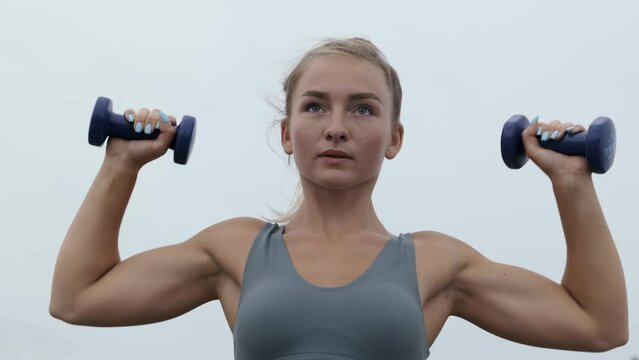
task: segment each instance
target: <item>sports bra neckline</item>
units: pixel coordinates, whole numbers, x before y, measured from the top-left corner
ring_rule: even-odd
[[[281,225],[275,236],[279,241],[280,246],[282,247],[287,256],[289,267],[298,279],[300,280],[308,286],[319,291],[337,291],[346,289],[353,286],[362,281],[363,278],[367,277],[374,267],[376,267],[382,255],[396,236],[392,234],[372,262],[366,269],[366,270],[349,283],[340,286],[332,287],[328,287],[318,286],[311,283],[302,277],[295,267],[293,263],[289,252],[284,241],[283,237],[285,230],[285,225]]]

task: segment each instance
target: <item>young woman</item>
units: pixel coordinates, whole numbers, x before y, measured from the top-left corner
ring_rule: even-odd
[[[522,268],[491,261],[460,240],[436,231],[421,231],[397,235],[388,232],[374,211],[371,196],[384,159],[393,159],[401,149],[404,131],[400,118],[402,92],[396,72],[372,43],[360,38],[326,40],[308,52],[284,82],[286,105],[280,125],[283,150],[296,161],[303,195],[289,214],[274,223],[248,217],[232,218],[210,226],[184,242],[143,252],[121,261],[117,241],[120,224],[141,166],[164,154],[175,134],[175,118],[157,110],[125,111],[135,131],[159,127],[161,134],[156,140],[128,141],[110,137],[108,141],[104,162],[62,244],[54,275],[49,313],[67,323],[96,326],[120,326],[144,324],[168,320],[212,300],[220,300],[234,338],[235,359],[425,359],[448,316],[459,316],[498,336],[521,343],[542,347],[600,352],[626,344],[628,337],[627,295],[621,262],[601,209],[585,159],[578,156],[567,156],[542,148],[537,141],[559,141],[567,131],[581,132],[585,127],[557,121],[532,123],[522,135],[528,157],[551,179],[569,252],[562,284]]]

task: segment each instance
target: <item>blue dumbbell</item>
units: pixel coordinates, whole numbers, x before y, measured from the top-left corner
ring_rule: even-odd
[[[91,119],[88,138],[90,145],[101,146],[109,136],[130,140],[141,140],[156,139],[161,133],[159,129],[155,129],[151,134],[140,133],[136,133],[129,122],[125,120],[124,116],[120,114],[116,114],[112,112],[112,101],[108,98],[99,96],[96,102]],[[183,165],[187,163],[194,143],[196,131],[196,119],[191,116],[185,115],[177,127],[175,136],[169,148],[174,150],[174,162]]]
[[[539,141],[540,145],[544,148],[568,155],[584,156],[591,171],[595,173],[605,173],[612,165],[614,161],[616,145],[616,134],[615,127],[611,119],[607,117],[599,117],[590,124],[587,131],[574,134],[567,132],[560,141]],[[503,161],[510,169],[520,169],[528,160],[522,139],[522,133],[530,124],[527,118],[523,115],[513,115],[503,126],[501,137],[501,152]]]

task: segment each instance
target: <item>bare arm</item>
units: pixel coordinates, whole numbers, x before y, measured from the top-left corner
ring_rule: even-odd
[[[233,240],[259,230],[264,223],[260,220],[249,218],[235,218],[210,226],[183,243],[157,248],[137,254],[121,261],[118,252],[118,233],[123,214],[134,185],[137,172],[110,161],[105,161],[71,226],[65,238],[57,260],[53,281],[50,308],[51,315],[71,324],[98,326],[121,326],[146,324],[170,319],[209,301],[218,299],[217,288],[223,272],[217,264],[214,253],[223,257]]]
[[[217,224],[202,231],[183,243],[161,247],[142,252],[126,259],[115,266],[98,280],[85,288],[74,300],[74,306],[72,311],[64,315],[63,320],[76,325],[105,326],[124,326],[148,324],[167,320],[178,316],[207,302],[218,299],[217,290],[221,272],[212,257],[205,244],[218,236],[222,225]]]
[[[59,253],[54,271],[50,304],[50,312],[54,317],[58,317],[73,310],[75,300],[81,292],[120,262],[120,257],[117,244],[119,231],[122,219],[137,178],[137,169],[124,163],[106,157],[90,189],[72,223],[65,237]]]
[[[592,182],[587,177],[576,181],[552,181],[566,238],[568,254],[566,267],[562,283],[558,284],[541,275],[518,267],[492,262],[467,246],[455,241],[451,241],[466,260],[466,264],[451,284],[454,296],[452,314],[464,318],[497,335],[511,340],[536,346],[585,351],[604,351],[625,344],[628,338],[628,320],[626,291],[623,272],[617,251],[597,199]]]
[[[591,316],[598,326],[599,336],[611,344],[618,345],[626,344],[628,337],[628,312],[626,288],[623,270],[619,255],[600,206],[591,177],[573,179],[559,179],[552,182],[567,244],[567,264],[562,281],[562,285],[581,307]]]

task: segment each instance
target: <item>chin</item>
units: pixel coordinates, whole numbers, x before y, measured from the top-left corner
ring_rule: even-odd
[[[312,180],[307,177],[307,180],[317,186],[333,190],[344,190],[351,187],[356,184],[351,177],[338,174],[330,174],[332,171],[328,171],[321,175],[313,177]]]

